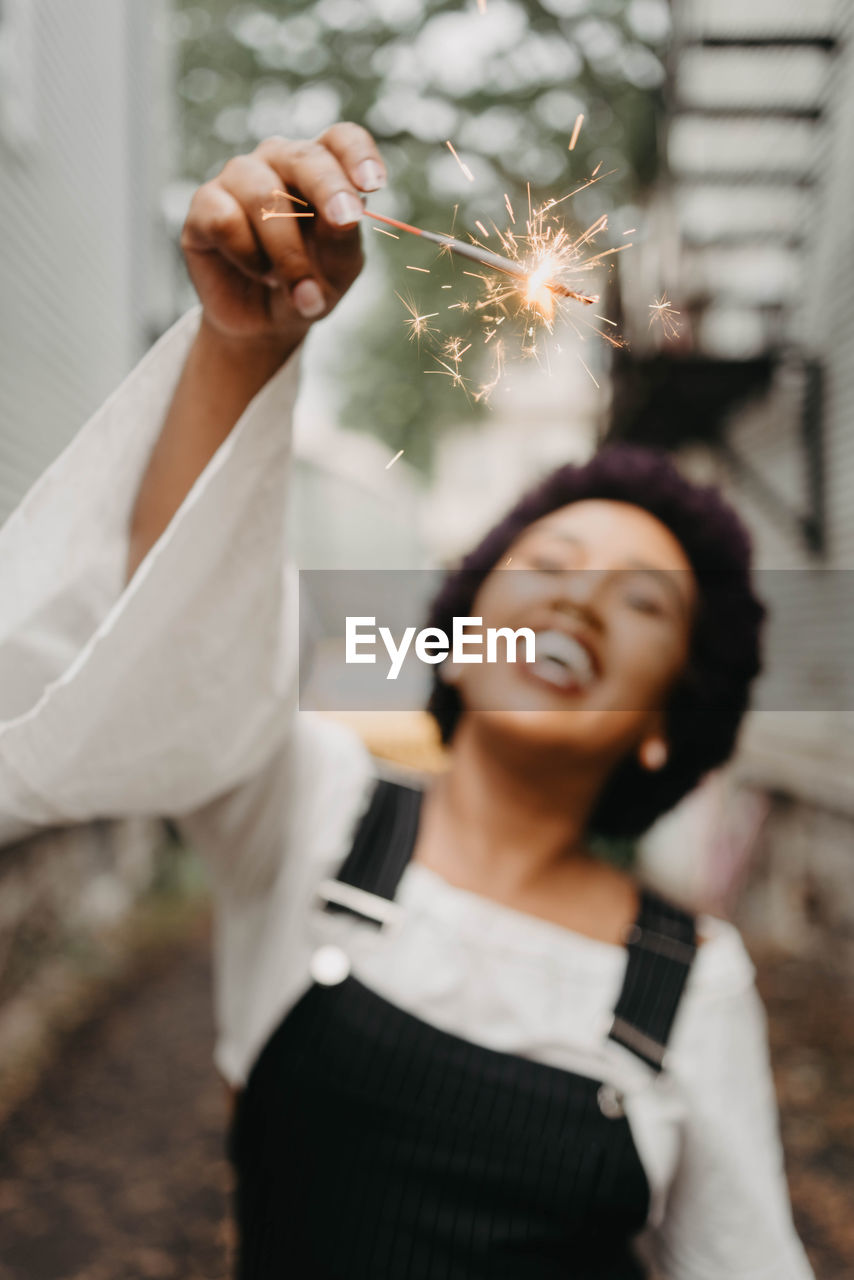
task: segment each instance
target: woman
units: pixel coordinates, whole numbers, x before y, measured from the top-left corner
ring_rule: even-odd
[[[638,833],[731,750],[755,663],[760,608],[749,590],[743,532],[715,495],[691,488],[656,456],[607,452],[586,468],[559,471],[490,534],[436,601],[435,622],[472,612],[489,625],[532,626],[539,638],[535,665],[442,666],[431,704],[450,748],[450,770],[426,792],[386,780],[349,731],[295,710],[294,589],[280,559],[290,417],[300,340],[358,276],[360,195],[385,181],[381,156],[362,128],[340,124],[311,144],[269,140],[197,192],[182,242],[202,306],[162,340],[37,485],[2,532],[2,808],[6,841],[46,824],[145,811],[172,814],[210,863],[217,905],[217,1064],[239,1095],[232,1138],[243,1277],[667,1277],[671,1280],[798,1280],[811,1274],[790,1220],[762,1016],[747,956],[734,929],[708,916],[695,921],[590,853],[591,833]],[[284,187],[312,204],[314,220],[262,218],[272,190]]]

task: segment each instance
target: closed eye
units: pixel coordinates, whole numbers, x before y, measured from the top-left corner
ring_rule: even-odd
[[[565,566],[558,560],[543,556],[538,555],[530,558],[530,567],[537,571],[548,573],[557,573],[565,571]]]

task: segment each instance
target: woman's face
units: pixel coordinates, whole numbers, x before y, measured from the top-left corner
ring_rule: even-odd
[[[622,501],[580,500],[557,510],[528,526],[509,548],[506,556],[482,583],[471,608],[472,615],[483,617],[483,627],[531,628],[536,634],[536,663],[524,663],[524,645],[518,644],[517,661],[458,666],[450,672],[467,712],[486,719],[492,731],[524,738],[528,743],[566,749],[572,755],[612,765],[651,734],[663,734],[666,697],[686,665],[698,590],[688,558],[674,535],[651,513]]]

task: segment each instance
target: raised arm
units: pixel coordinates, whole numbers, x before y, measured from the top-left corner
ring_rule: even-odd
[[[167,333],[43,475],[0,532],[0,844],[43,826],[136,813],[187,813],[259,775],[289,736],[296,700],[295,602],[286,570],[285,513],[297,360],[289,359],[314,321],[328,314],[361,270],[359,192],[381,184],[384,174],[373,140],[356,125],[337,125],[312,142],[267,141],[198,190],[190,209],[182,244],[202,306]],[[265,218],[264,211],[310,216]]]
[[[359,193],[381,187],[386,175],[371,135],[355,124],[337,124],[311,143],[267,139],[253,153],[230,160],[221,173],[196,191],[182,235],[182,249],[202,306],[202,320],[138,493],[131,519],[128,571],[130,577],[167,526],[196,479],[258,391],[295,350],[313,322],[329,313],[359,274],[362,261],[358,223],[361,216]]]

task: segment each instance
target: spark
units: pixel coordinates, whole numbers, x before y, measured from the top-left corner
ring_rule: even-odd
[[[578,355],[579,361],[598,390],[600,389],[600,385],[590,369],[583,359]]]
[[[505,192],[504,197],[505,206],[513,223],[516,224],[516,218],[508,194]]]
[[[305,208],[308,208],[308,202],[282,189],[275,189],[271,194],[275,197],[280,197],[288,200]]]
[[[631,242],[627,244],[614,247],[608,250],[603,251],[592,258],[588,259],[585,265],[589,269],[608,258],[633,247]]]
[[[448,340],[442,347],[442,353],[446,358],[445,360],[434,354],[433,358],[441,368],[433,370],[426,370],[427,373],[439,374],[450,378],[453,386],[465,388],[467,381],[461,373],[461,364],[462,358],[471,347],[471,343],[465,344],[463,339],[456,337]]]
[[[594,178],[597,176],[602,166],[602,162],[600,161],[591,173],[591,177]]]
[[[373,230],[379,233],[390,237],[391,238],[400,239],[399,235],[392,232],[384,229],[377,226],[373,226]]]
[[[486,239],[489,235],[489,232],[480,220],[475,220],[475,225]]]
[[[400,449],[389,461],[385,466],[385,470],[390,469],[402,456],[405,450]]]
[[[272,209],[263,208],[261,212],[262,222],[274,218],[311,218],[315,216],[313,211],[296,212],[292,210],[288,212]],[[303,210],[309,210],[308,202],[282,189],[274,189],[270,194],[275,198],[283,198],[303,207]]]
[[[448,140],[446,145],[464,175],[470,182],[474,182],[474,176],[470,169],[460,158],[452,143]]]
[[[680,330],[679,311],[675,310],[666,295],[662,295],[649,304],[650,310],[650,316],[649,327],[651,328],[654,322],[658,321],[666,338],[672,338],[677,336]]]
[[[584,120],[584,114],[579,113],[575,121],[568,147],[569,152],[574,151]]]
[[[407,269],[414,271],[423,273],[430,274],[430,270],[413,265],[407,264]]]
[[[606,323],[612,326],[616,327],[617,322],[607,317],[601,315],[595,314],[595,318],[601,320]]]
[[[449,284],[446,284],[439,287],[443,290],[448,290],[452,289],[453,286]]]
[[[292,212],[278,211],[267,209],[261,209],[261,221],[272,219],[297,218],[312,218],[315,216],[313,212]]]
[[[410,340],[420,339],[421,336],[432,332],[436,332],[435,327],[428,323],[440,313],[433,313],[419,314],[415,304],[398,293],[395,294],[409,313],[410,318],[405,322],[410,328]]]
[[[493,377],[489,381],[482,384],[474,397],[475,401],[487,400],[492,392],[499,383],[503,372],[504,358],[504,349],[500,341],[495,344],[493,356]]]
[[[629,228],[621,233],[623,236],[635,233],[638,228]]]

